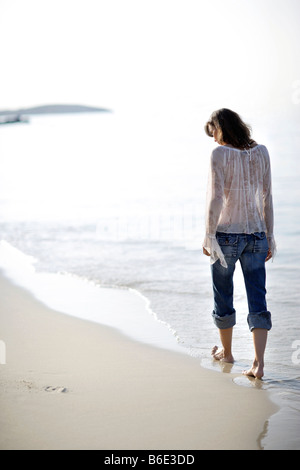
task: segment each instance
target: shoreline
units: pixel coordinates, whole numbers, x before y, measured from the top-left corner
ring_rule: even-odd
[[[249,449],[260,450],[260,441],[266,431],[268,420],[277,410],[266,391],[241,387],[232,383],[235,375],[221,374],[203,368],[198,360],[187,355],[135,341],[113,328],[61,313],[46,306],[21,287],[17,286],[1,274],[0,279],[1,306],[0,315],[0,338],[6,345],[6,365],[0,365],[0,449],[75,449],[102,449],[106,450],[131,449],[216,450],[220,449],[243,450]],[[130,305],[124,305],[124,297],[118,298],[119,290],[114,290],[114,300],[121,310],[130,310]],[[108,299],[103,299],[103,309],[109,308]]]

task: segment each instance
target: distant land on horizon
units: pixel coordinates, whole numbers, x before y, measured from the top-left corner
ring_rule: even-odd
[[[0,110],[0,116],[17,116],[41,114],[54,114],[73,113],[96,112],[112,112],[111,110],[107,109],[81,105],[69,104],[56,104],[52,105],[45,105],[28,108],[25,108],[13,110]]]

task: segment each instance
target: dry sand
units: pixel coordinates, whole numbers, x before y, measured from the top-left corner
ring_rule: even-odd
[[[53,311],[39,302],[28,292],[14,285],[4,277],[0,275],[0,339],[6,347],[6,365],[0,365],[0,449],[51,449],[157,450],[240,449],[260,449],[259,438],[265,427],[268,419],[275,409],[266,391],[238,386],[232,383],[233,374],[223,374],[201,368],[198,360],[187,355],[160,349],[133,341],[112,328],[79,319]]]

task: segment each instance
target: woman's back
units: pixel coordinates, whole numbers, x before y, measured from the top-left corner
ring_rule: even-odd
[[[221,145],[212,151],[207,191],[206,226],[206,235],[203,247],[210,253],[212,262],[219,258],[224,259],[216,238],[216,232],[252,234],[258,232],[265,232],[267,237],[270,249],[275,256],[276,246],[273,233],[273,210],[271,176],[270,160],[267,148],[263,145],[256,145],[252,148],[247,150],[240,150],[227,145]]]
[[[267,228],[265,219],[266,199],[271,197],[271,182],[270,161],[268,152],[265,146],[261,145],[257,145],[248,151],[236,149],[226,146],[221,146],[217,148],[218,162],[223,168],[224,176],[223,201],[223,205],[218,224],[218,231],[229,233],[250,233],[266,231]]]

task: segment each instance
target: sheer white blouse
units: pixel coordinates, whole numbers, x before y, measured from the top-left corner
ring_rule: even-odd
[[[206,214],[206,234],[203,246],[211,255],[211,263],[217,262],[218,258],[223,266],[228,267],[221,249],[216,239],[216,232],[251,234],[257,232],[266,232],[269,248],[275,257],[276,247],[273,232],[274,218],[273,213],[272,190],[271,171],[269,154],[267,148],[262,145],[258,145],[248,150],[241,150],[224,145],[213,150],[211,157],[207,191]]]

